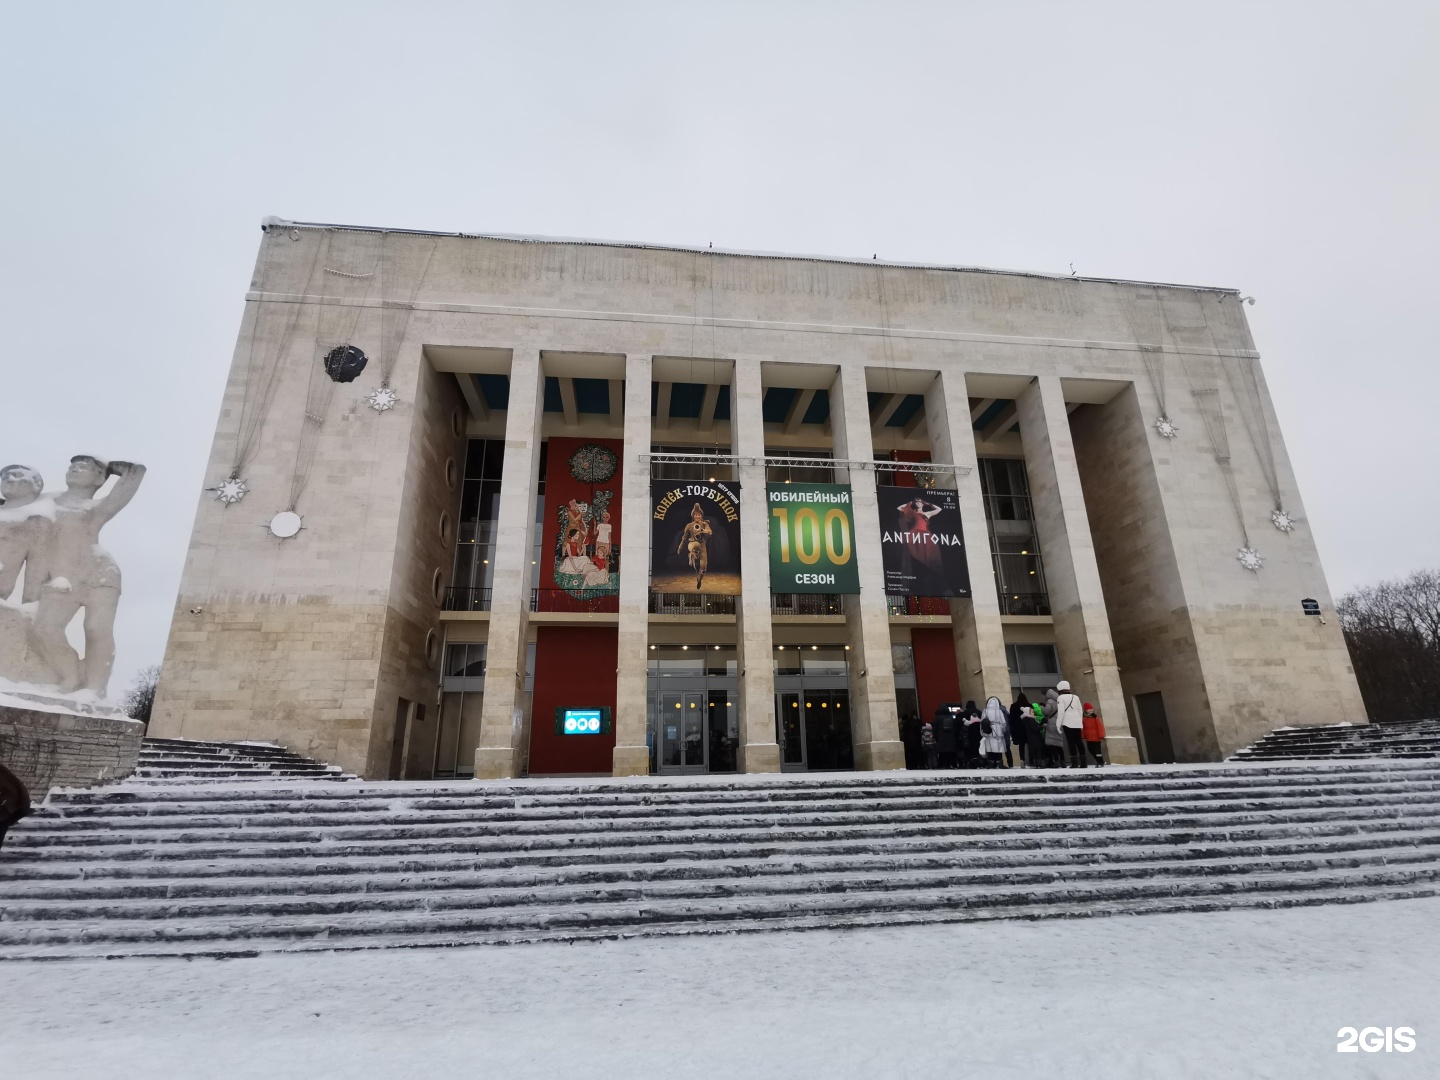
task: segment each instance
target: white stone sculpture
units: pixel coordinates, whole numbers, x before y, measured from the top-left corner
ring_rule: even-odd
[[[26,466],[7,466],[0,470],[0,575],[0,674],[12,696],[20,687],[94,701],[104,697],[115,655],[114,621],[121,589],[120,570],[112,557],[99,546],[99,530],[134,497],[146,471],[143,466],[128,462],[105,462],[87,454],[71,458],[64,492],[44,493],[40,473]],[[85,646],[83,659],[67,641],[65,630],[75,615],[82,610]],[[111,475],[118,477],[112,490],[103,498],[96,497]],[[12,596],[23,568],[24,584],[18,599]]]

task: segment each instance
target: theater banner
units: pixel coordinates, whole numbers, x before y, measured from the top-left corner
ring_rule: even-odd
[[[907,487],[877,486],[885,586],[885,592],[891,595],[945,597],[970,597],[971,591],[959,507],[958,493],[954,490]]]
[[[652,481],[652,546],[651,591],[657,593],[684,593],[739,595],[741,591],[740,560],[740,488],[737,482]]]
[[[618,595],[621,535],[619,514],[623,473],[619,466],[624,444],[619,440],[552,437],[549,441],[546,487],[543,556],[539,572],[539,610],[573,610],[576,602],[590,605]]]
[[[771,550],[770,564],[771,590],[778,593],[858,594],[860,590],[854,547],[853,503],[850,485],[788,483],[767,485]]]

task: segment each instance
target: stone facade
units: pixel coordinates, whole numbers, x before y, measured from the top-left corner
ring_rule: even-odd
[[[249,431],[257,431],[244,500],[229,507],[202,495],[152,721],[157,736],[268,739],[372,777],[391,774],[396,742],[424,741],[440,695],[443,642],[488,641],[483,713],[474,754],[476,776],[523,773],[530,719],[525,710],[525,648],[552,613],[530,613],[537,468],[543,439],[563,435],[626,440],[623,527],[628,561],[616,614],[575,617],[619,634],[615,773],[645,771],[641,704],[649,642],[721,640],[738,648],[740,768],[779,769],[770,652],[802,629],[770,608],[762,456],[806,447],[860,460],[875,452],[922,451],[955,467],[976,594],[928,621],[951,626],[965,696],[1008,695],[1006,644],[1053,641],[1065,676],[1105,714],[1114,760],[1136,760],[1135,696],[1162,693],[1177,758],[1204,761],[1231,752],[1274,726],[1363,720],[1363,710],[1238,296],[1231,290],[612,244],[389,233],[409,266],[425,265],[390,379],[400,404],[380,415],[364,407],[373,372],[338,388],[314,440],[301,440],[321,320],[338,306],[353,313],[355,340],[378,352],[383,295],[349,296],[315,266],[354,266],[375,232],[283,224],[265,231],[207,473],[208,486],[226,478]],[[742,492],[742,593],[732,615],[687,619],[650,612],[633,576],[648,534],[643,455],[659,444],[717,447],[734,455]],[[804,620],[805,639],[848,644],[857,766],[884,768],[900,764],[890,645],[909,641],[906,618],[886,614],[877,551],[861,545],[861,595],[843,617]],[[1026,462],[1053,615],[997,616],[975,464],[986,456]],[[453,469],[468,437],[504,440],[506,454],[489,611],[442,611],[454,553],[440,519],[458,512]],[[263,528],[293,485],[303,446],[309,447],[300,536],[279,541]],[[572,379],[608,381],[609,414],[577,410]],[[763,397],[774,387],[795,388],[797,402],[783,423],[762,420]],[[706,387],[699,418],[679,417],[668,403],[678,383]],[[497,410],[476,391],[472,376],[509,378],[509,407]],[[853,468],[857,507],[873,505],[870,471]],[[1257,573],[1239,566],[1236,550],[1252,544],[1268,561]],[[1299,522],[1288,534],[1268,523],[1277,499]],[[908,397],[922,399],[913,421],[886,423]],[[818,424],[804,410],[823,390],[831,410]],[[546,409],[545,379],[560,380],[562,407]],[[1165,410],[1181,433],[1167,441],[1152,424]],[[1300,613],[1306,597],[1320,603],[1324,621]],[[274,393],[256,397],[273,357]],[[715,401],[727,394],[731,419],[715,418]],[[411,705],[409,732],[396,733],[405,702]]]
[[[82,787],[118,781],[135,772],[145,726],[136,720],[0,705],[0,761],[24,783],[37,802],[53,787]]]

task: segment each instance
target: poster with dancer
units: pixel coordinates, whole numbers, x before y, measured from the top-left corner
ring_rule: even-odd
[[[908,596],[969,597],[971,593],[957,491],[911,487],[877,486],[886,594]]]
[[[548,439],[545,503],[545,550],[552,555],[540,576],[540,610],[566,609],[565,596],[581,602],[618,595],[619,585],[621,472],[619,466],[623,443],[615,440],[562,438]]]
[[[740,488],[738,483],[698,482],[662,480],[652,482],[652,554],[651,591],[658,593],[685,593],[738,595],[741,591],[740,560]]]

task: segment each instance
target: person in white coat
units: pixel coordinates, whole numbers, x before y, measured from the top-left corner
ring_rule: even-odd
[[[1057,685],[1058,695],[1056,701],[1056,723],[1063,734],[1067,763],[1071,768],[1082,768],[1086,766],[1084,741],[1082,737],[1083,727],[1083,702],[1071,691],[1069,682],[1061,680]]]
[[[1008,712],[998,697],[990,696],[981,715],[981,748],[985,767],[998,768],[1006,765],[1006,757],[1010,742],[1008,723]]]

